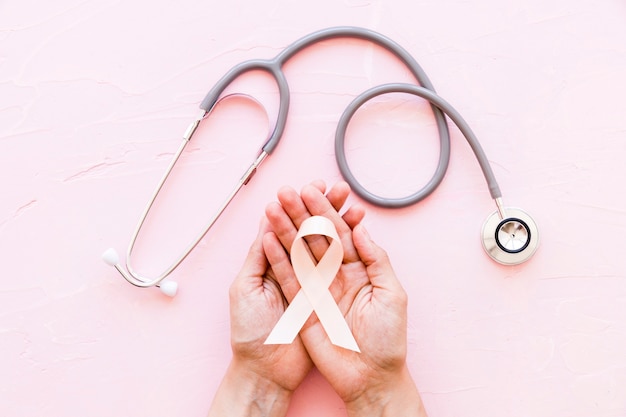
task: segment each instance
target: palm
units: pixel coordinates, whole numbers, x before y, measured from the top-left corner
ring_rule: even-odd
[[[299,337],[291,345],[265,345],[264,342],[273,327],[285,310],[285,304],[282,293],[273,277],[272,271],[268,266],[262,251],[261,239],[259,238],[253,245],[242,270],[230,289],[231,309],[231,341],[234,358],[246,362],[250,370],[292,392],[306,376],[312,367],[310,358]]]
[[[406,353],[406,319],[404,314],[402,297],[383,289],[372,287],[365,266],[362,262],[358,261],[343,265],[335,281],[330,289],[346,320],[360,348],[360,353],[344,349],[331,344],[320,322],[316,318],[310,319],[301,333],[303,340],[319,370],[344,400],[349,400],[359,395],[362,387],[368,386],[366,379],[379,375],[381,369],[390,370],[403,364]]]

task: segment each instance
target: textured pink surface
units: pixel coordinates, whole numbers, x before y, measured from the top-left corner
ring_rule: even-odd
[[[230,358],[227,288],[245,255],[264,207],[283,183],[298,187],[317,177],[331,183],[340,178],[333,156],[334,126],[349,99],[370,86],[389,81],[411,81],[404,69],[387,54],[356,40],[325,43],[298,56],[286,69],[293,93],[290,119],[283,143],[215,228],[175,274],[182,286],[175,300],[128,286],[99,256],[110,245],[123,252],[139,214],[206,91],[234,64],[249,58],[270,57],[301,35],[327,26],[351,24],[373,28],[398,41],[418,59],[440,93],[464,115],[481,140],[502,186],[506,203],[532,212],[542,231],[541,247],[530,263],[515,267],[499,267],[483,253],[479,240],[481,223],[494,208],[470,150],[455,128],[449,174],[434,195],[418,206],[394,211],[370,207],[365,222],[374,238],[387,249],[410,296],[409,364],[431,416],[532,417],[625,417],[626,409],[626,279],[623,234],[626,230],[625,165],[626,137],[626,6],[623,1],[391,1],[237,2],[162,1],[0,0],[0,141],[2,192],[0,207],[0,416],[203,416]],[[221,106],[211,124],[203,126],[141,241],[136,264],[153,272],[190,238],[208,211],[218,203],[263,140],[267,124],[264,114],[252,103],[235,98]],[[416,189],[430,176],[438,150],[429,108],[417,100],[390,96],[360,112],[348,135],[349,158],[358,177],[374,191],[398,196]],[[296,393],[289,416],[343,416],[342,403],[315,371]],[[263,100],[273,117],[276,106],[272,83],[262,76],[249,76],[237,88]]]

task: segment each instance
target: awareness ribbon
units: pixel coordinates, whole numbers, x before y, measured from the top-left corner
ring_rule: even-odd
[[[312,216],[303,222],[296,236],[291,249],[291,261],[295,275],[301,287],[300,291],[296,295],[266,340],[265,344],[291,344],[310,315],[314,311],[332,343],[343,348],[359,352],[359,348],[339,308],[328,289],[338,272],[343,260],[343,249],[336,230],[333,224],[328,218],[321,216]],[[311,235],[323,235],[332,239],[329,247],[316,266],[303,238]]]

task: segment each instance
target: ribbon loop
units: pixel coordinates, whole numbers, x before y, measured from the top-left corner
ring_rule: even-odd
[[[360,352],[357,344],[343,315],[328,289],[338,272],[343,260],[343,249],[337,232],[332,222],[324,216],[312,216],[303,222],[296,236],[291,249],[291,262],[301,289],[296,295],[266,340],[264,344],[288,344],[292,343],[310,315],[315,311],[322,326],[333,344],[353,351]],[[303,238],[312,235],[323,235],[332,239],[326,252],[316,265]]]

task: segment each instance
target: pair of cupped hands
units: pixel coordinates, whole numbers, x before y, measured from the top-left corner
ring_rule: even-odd
[[[348,416],[425,416],[419,395],[406,366],[407,342],[407,295],[397,279],[385,251],[373,242],[361,222],[365,214],[364,208],[357,204],[342,211],[350,193],[348,183],[339,182],[327,190],[324,181],[315,181],[303,187],[300,193],[289,187],[283,187],[277,192],[278,201],[268,204],[257,236],[252,244],[241,270],[230,287],[231,341],[233,358],[213,401],[209,416],[283,416],[287,411],[292,394],[311,370],[315,366],[345,403]],[[329,289],[362,351],[356,352],[332,345],[315,314],[311,314],[292,345],[265,345],[264,341],[300,289],[288,254],[302,221],[313,215],[323,216],[331,220],[337,230],[344,252],[343,262]],[[320,261],[329,246],[327,238],[321,235],[305,237],[311,255]]]

